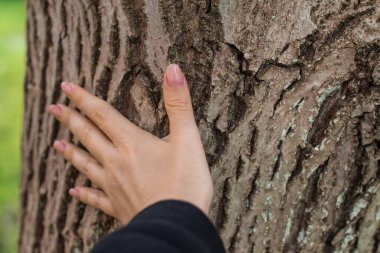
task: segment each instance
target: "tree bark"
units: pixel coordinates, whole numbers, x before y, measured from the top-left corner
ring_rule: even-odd
[[[27,0],[28,42],[24,124],[21,218],[19,252],[86,252],[103,236],[117,227],[117,222],[92,208],[86,207],[69,197],[67,193],[70,187],[90,183],[50,148],[57,137],[79,143],[47,113],[47,106],[53,103],[70,103],[59,90],[60,81],[68,80],[79,84],[111,104],[138,126],[161,137],[168,133],[168,122],[163,105],[161,83],[163,72],[168,63],[178,63],[187,75],[195,112],[214,182],[215,194],[210,215],[222,237],[228,251],[232,253],[271,252],[380,252],[380,13],[378,0],[324,0],[312,1],[208,0],[128,0]]]

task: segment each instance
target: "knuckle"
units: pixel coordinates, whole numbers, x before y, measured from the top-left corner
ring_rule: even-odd
[[[92,199],[94,199],[89,189],[82,189],[82,200],[85,204],[93,206],[94,200]]]
[[[85,102],[85,95],[87,94],[84,94],[82,88],[77,87],[77,89],[74,89],[73,93],[71,95],[71,99],[78,108],[82,107],[83,103],[84,100]]]
[[[125,179],[125,173],[123,165],[117,161],[113,161],[113,164],[111,165],[106,166],[107,170],[106,177],[107,175],[107,184],[110,185],[120,185],[120,181],[124,181]]]
[[[93,205],[98,208],[101,206],[101,193],[98,191],[94,191],[93,200]]]
[[[63,110],[62,119],[62,123],[71,130],[75,129],[75,127],[77,123],[77,118],[75,113],[72,109],[66,108]]]
[[[126,152],[130,151],[131,146],[132,144],[132,140],[127,136],[121,133],[122,134],[118,135],[114,142],[115,142],[115,147],[116,151],[120,154],[126,153]]]
[[[70,126],[71,120],[71,113],[70,109],[65,106],[61,106],[62,110],[62,113],[60,117],[59,118],[62,124],[66,126]]]
[[[80,140],[83,144],[87,143],[91,140],[91,136],[93,133],[93,128],[88,124],[84,124],[81,130],[80,129],[81,133],[79,137],[81,138],[80,139]]]
[[[95,166],[95,162],[92,158],[88,157],[87,156],[84,160],[82,168],[82,171],[87,177],[88,175],[91,171],[94,166]]]
[[[89,199],[88,192],[87,190],[82,188],[79,192],[80,192],[79,197],[79,199],[83,202],[87,204]]]
[[[117,153],[117,149],[116,148],[112,148],[112,150],[109,150],[105,152],[102,152],[102,154],[100,154],[100,156],[98,160],[103,167],[109,169],[107,168],[111,169],[118,166],[119,164],[120,157],[119,156]]]
[[[63,153],[65,158],[70,160],[74,160],[75,159],[74,154],[74,147],[70,144],[69,143],[65,149],[64,153]]]
[[[116,168],[118,168],[119,164],[118,156],[110,154],[106,154],[101,158],[102,160],[102,164],[108,169],[112,170]]]
[[[178,111],[189,111],[191,107],[190,106],[191,104],[189,99],[181,97],[173,97],[168,99],[167,98],[166,105],[169,110]]]
[[[107,107],[104,103],[100,103],[93,111],[93,120],[100,126],[104,125],[105,121],[106,123],[108,118],[109,118],[110,112],[108,106]]]

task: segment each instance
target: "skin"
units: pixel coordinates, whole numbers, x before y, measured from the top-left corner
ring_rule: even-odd
[[[64,140],[55,140],[53,147],[78,170],[92,181],[93,187],[87,187],[77,186],[69,190],[69,194],[83,203],[98,209],[126,224],[139,212],[148,206],[162,200],[174,199],[188,202],[200,208],[204,213],[208,214],[213,194],[213,186],[199,132],[194,118],[190,95],[185,76],[177,65],[172,64],[167,67],[163,80],[163,91],[165,108],[168,115],[170,127],[170,133],[166,138],[161,139],[143,130],[132,123],[109,104],[76,85],[69,83],[62,83],[61,88],[63,92],[70,100],[84,115],[61,104],[49,105],[49,112],[75,135],[87,150],[82,149]]]

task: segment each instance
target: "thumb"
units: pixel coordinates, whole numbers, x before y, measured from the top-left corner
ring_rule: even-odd
[[[167,68],[164,77],[163,94],[164,92],[164,102],[165,106],[169,119],[170,129],[170,133],[175,135],[176,132],[182,132],[190,127],[194,126],[195,124],[189,89],[184,75],[180,68],[177,64],[170,64]]]

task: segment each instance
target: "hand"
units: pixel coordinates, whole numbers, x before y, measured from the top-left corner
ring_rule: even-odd
[[[168,65],[164,78],[163,90],[165,107],[169,117],[170,133],[166,138],[161,139],[145,131],[133,124],[108,103],[92,95],[81,87],[68,83],[61,83],[62,90],[80,111],[84,113],[88,118],[62,104],[49,106],[49,111],[65,126],[73,133],[86,148],[88,152],[63,140],[54,141],[54,147],[82,173],[88,177],[96,188],[78,186],[69,190],[70,195],[89,205],[99,209],[125,224],[129,222],[133,216],[146,207],[161,200],[174,199],[190,202],[207,214],[209,210],[213,193],[213,189],[211,177],[197,126],[195,122],[187,82],[178,65]]]

